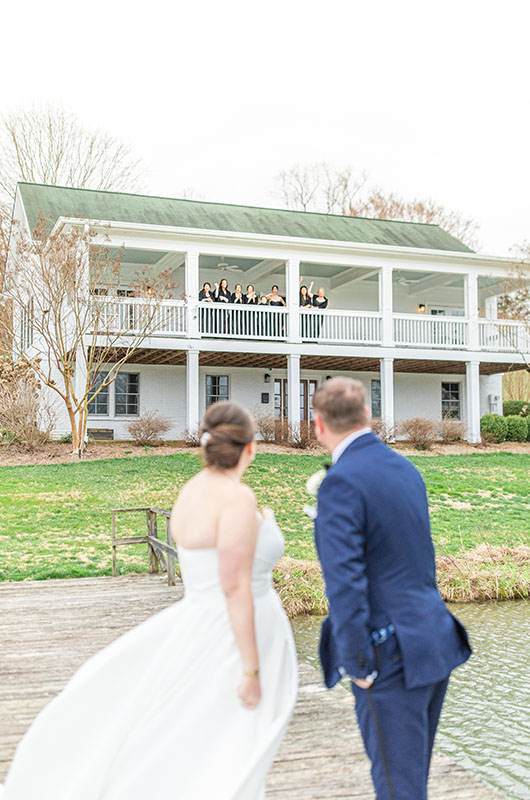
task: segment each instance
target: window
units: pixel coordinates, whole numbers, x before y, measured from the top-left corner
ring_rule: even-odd
[[[378,378],[371,381],[371,410],[372,418],[381,418],[381,382]]]
[[[109,386],[105,386],[98,394],[95,394],[109,373],[105,372],[98,372],[95,378],[94,385],[88,396],[88,414],[93,415],[108,415],[109,411]],[[91,398],[94,398],[91,403]]]
[[[442,385],[442,419],[461,419],[460,385],[459,383],[444,383]]]
[[[137,415],[139,412],[139,374],[135,373],[119,373],[115,381],[115,415]]]
[[[207,407],[216,402],[229,400],[229,376],[223,375],[219,375],[215,376],[211,375],[206,375],[206,407]]]

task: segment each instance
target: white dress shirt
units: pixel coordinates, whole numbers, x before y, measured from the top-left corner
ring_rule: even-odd
[[[371,432],[372,429],[368,426],[363,428],[355,431],[344,438],[335,448],[332,453],[332,462],[334,465],[349,445],[354,441],[364,435]]]

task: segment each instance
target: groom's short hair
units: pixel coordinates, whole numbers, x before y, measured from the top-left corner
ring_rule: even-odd
[[[366,409],[366,396],[364,386],[360,381],[346,377],[335,377],[329,379],[315,391],[313,398],[313,407],[325,424],[334,432],[340,433],[368,425],[368,417]]]

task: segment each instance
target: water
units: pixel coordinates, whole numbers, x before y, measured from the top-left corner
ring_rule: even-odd
[[[530,800],[530,601],[508,601],[500,603],[462,604],[449,606],[466,626],[471,638],[474,654],[468,663],[454,671],[443,711],[436,743],[438,749],[504,793],[509,800]],[[318,617],[300,617],[294,621],[295,635],[300,658],[318,666],[317,646],[320,624]]]

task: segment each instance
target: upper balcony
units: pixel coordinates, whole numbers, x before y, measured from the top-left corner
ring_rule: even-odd
[[[158,305],[151,324],[150,337],[216,339],[309,343],[323,345],[380,346],[402,348],[520,353],[530,353],[530,337],[524,323],[496,319],[496,297],[500,292],[500,280],[485,276],[470,276],[461,272],[431,272],[392,268],[377,269],[304,262],[296,264],[295,275],[288,275],[293,268],[287,261],[197,255],[194,272],[185,267],[185,254],[172,254],[175,266],[175,295]],[[127,296],[127,286],[122,286],[117,297],[94,296],[92,301],[104,307],[102,330],[125,334],[140,330],[146,307],[145,302]],[[208,283],[213,291],[223,278],[229,281],[228,289],[232,292],[240,285],[243,295],[251,284],[259,298],[267,296],[275,284],[286,305],[251,305],[242,303],[198,301],[199,290]],[[306,285],[315,295],[321,287],[329,305],[323,310],[299,305],[299,285]],[[167,256],[160,254],[160,261],[166,266]]]

